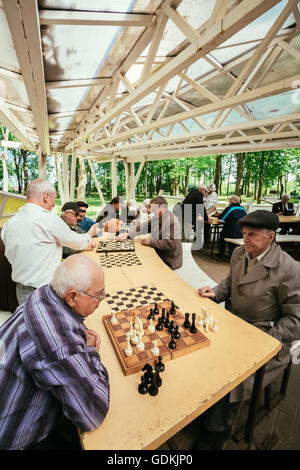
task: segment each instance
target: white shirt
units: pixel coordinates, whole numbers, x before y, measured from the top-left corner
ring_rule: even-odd
[[[218,200],[218,196],[216,192],[214,191],[209,195],[207,195],[203,197],[204,205],[207,210],[217,204]]]
[[[257,257],[252,259],[249,254],[250,253],[246,252],[246,257],[248,261],[247,270],[247,272],[249,272],[267,253],[270,250],[271,246],[269,246],[263,253],[257,256]]]
[[[54,272],[61,261],[62,253],[62,247],[67,246],[76,250],[81,250],[85,248],[89,245],[91,238],[88,234],[79,234],[71,230],[68,226],[61,218],[47,210],[33,203],[27,203],[19,209],[18,213],[6,222],[3,227],[1,233],[1,237],[5,246],[5,255],[12,267],[12,280],[23,285],[37,288],[47,284],[51,281]]]

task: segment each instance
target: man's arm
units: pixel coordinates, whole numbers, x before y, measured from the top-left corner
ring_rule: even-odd
[[[54,216],[55,218],[52,219],[52,223],[50,224],[48,229],[50,233],[56,240],[59,245],[71,248],[75,250],[82,250],[87,248],[93,243],[89,234],[87,233],[83,234],[79,234],[71,230],[68,226],[63,220],[58,217]],[[43,226],[39,228],[43,231]]]

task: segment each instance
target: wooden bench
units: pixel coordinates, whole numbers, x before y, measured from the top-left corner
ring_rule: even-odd
[[[296,257],[296,255],[298,251],[300,240],[300,235],[276,235],[276,242],[281,244],[282,243],[295,243],[296,245],[294,253]],[[240,246],[244,245],[244,242],[242,238],[237,239],[231,238],[224,238],[225,242]]]

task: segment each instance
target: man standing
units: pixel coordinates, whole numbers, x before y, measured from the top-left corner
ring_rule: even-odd
[[[205,197],[203,198],[206,211],[208,215],[212,215],[216,210],[216,206],[218,201],[218,195],[216,191],[216,187],[214,183],[210,183],[207,187],[207,193]]]
[[[1,232],[1,237],[5,246],[5,255],[12,267],[12,280],[17,283],[16,291],[18,302],[22,303],[28,294],[34,289],[49,283],[55,270],[62,260],[62,247],[66,246],[78,250],[94,248],[96,244],[89,234],[78,234],[71,230],[61,218],[51,213],[51,211],[55,205],[56,191],[53,185],[45,179],[36,179],[29,184],[26,191],[27,203],[19,209],[18,213],[5,223]]]
[[[0,339],[5,351],[0,361],[0,394],[1,398],[0,417],[0,449],[11,450],[80,450],[80,444],[76,427],[83,431],[91,431],[100,426],[108,411],[110,402],[108,373],[101,361],[99,354],[100,338],[96,332],[86,329],[83,322],[86,317],[92,314],[105,296],[104,287],[104,273],[99,265],[84,255],[73,255],[59,265],[54,274],[51,284],[36,289],[6,322],[0,327]]]
[[[216,303],[226,302],[226,308],[243,320],[248,322],[279,340],[282,345],[282,350],[266,364],[263,387],[267,386],[282,372],[289,362],[291,345],[294,340],[300,339],[300,288],[299,284],[300,270],[299,264],[278,246],[275,241],[275,233],[279,223],[277,215],[268,211],[259,210],[250,213],[239,220],[243,233],[244,245],[235,249],[232,255],[229,276],[214,288],[206,287],[199,289],[199,294],[203,297],[212,298]],[[254,378],[252,375],[208,411],[204,423],[204,427],[208,432],[207,437],[209,441],[209,431],[211,439],[210,445],[219,449],[225,438],[230,436],[230,428],[237,404],[249,398],[251,393]]]
[[[204,204],[204,198],[207,193],[207,188],[205,184],[200,184],[197,188],[189,192],[181,204],[182,213],[183,231],[183,241],[189,241],[192,231],[192,230],[197,231],[197,223],[209,220]]]

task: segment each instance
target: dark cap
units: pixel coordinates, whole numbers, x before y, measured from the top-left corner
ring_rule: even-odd
[[[276,231],[279,226],[279,219],[276,214],[269,211],[263,210],[259,210],[251,212],[242,218],[237,221],[240,226],[247,226],[257,228],[262,228]]]
[[[74,202],[67,202],[63,205],[62,209],[62,213],[63,212],[67,210],[75,210],[77,212],[84,212],[84,210],[80,208],[78,204]]]

